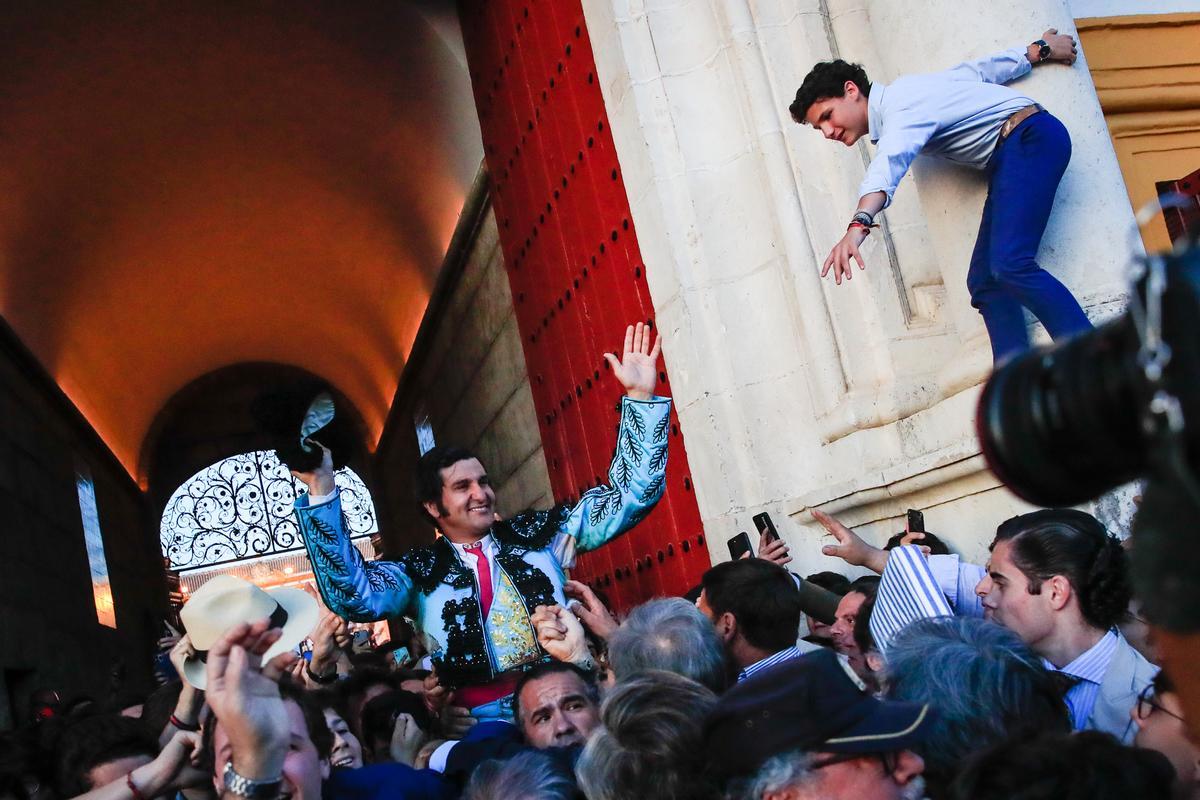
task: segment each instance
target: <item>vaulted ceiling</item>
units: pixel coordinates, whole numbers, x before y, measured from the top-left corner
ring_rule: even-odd
[[[331,382],[355,405],[371,440],[378,436],[467,191],[482,158],[479,131],[453,3],[429,0],[215,3],[204,0],[94,2],[9,0],[0,11],[0,312],[134,476],[152,419],[178,390],[213,370],[244,362],[272,362],[302,368]]]

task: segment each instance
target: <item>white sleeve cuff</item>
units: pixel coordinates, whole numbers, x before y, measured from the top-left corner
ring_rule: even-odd
[[[437,748],[430,756],[428,764],[428,768],[439,773],[444,773],[447,763],[449,755],[454,746],[458,744],[458,740],[451,740],[445,742]]]

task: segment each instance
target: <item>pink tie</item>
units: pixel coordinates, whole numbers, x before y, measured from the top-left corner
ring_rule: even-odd
[[[476,562],[480,595],[480,605],[484,620],[488,616],[493,598],[492,580],[490,570],[490,564],[484,552],[482,541],[464,547],[478,558]]]

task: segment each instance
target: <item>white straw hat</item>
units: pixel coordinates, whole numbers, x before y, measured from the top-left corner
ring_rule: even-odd
[[[282,636],[262,656],[263,664],[292,649],[308,636],[319,621],[320,613],[318,602],[304,590],[292,588],[279,588],[264,590],[252,583],[230,575],[219,575],[208,581],[193,593],[179,613],[196,654],[184,661],[184,678],[199,690],[206,687],[206,657],[208,651],[226,631],[238,624],[270,619],[272,628],[282,628]]]

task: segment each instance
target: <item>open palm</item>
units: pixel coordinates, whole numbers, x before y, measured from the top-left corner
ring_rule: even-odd
[[[655,336],[652,347],[650,343],[650,328],[642,322],[627,327],[622,358],[618,359],[614,353],[605,353],[604,356],[611,366],[613,373],[624,387],[629,397],[638,400],[646,400],[652,397],[657,380],[657,362],[662,349],[659,337]]]

